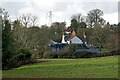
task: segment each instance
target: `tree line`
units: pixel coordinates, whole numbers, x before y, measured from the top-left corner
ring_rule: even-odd
[[[2,28],[2,58],[3,64],[2,62],[3,68],[4,69],[9,69],[13,67],[22,66],[20,65],[31,63],[34,59],[39,58],[43,58],[45,53],[49,50],[50,39],[51,40],[53,40],[57,42],[61,42],[62,36],[62,31],[66,30],[68,31],[72,31],[74,28],[77,34],[77,36],[82,36],[82,33],[85,32],[87,37],[87,44],[91,44],[92,45],[96,48],[100,50],[103,48],[105,48],[111,50],[115,50],[117,49],[116,38],[116,34],[119,27],[116,27],[119,25],[110,25],[108,21],[107,25],[102,17],[103,15],[103,11],[96,9],[89,11],[88,15],[86,17],[81,14],[73,15],[71,18],[71,25],[67,27],[65,22],[57,22],[51,23],[53,24],[49,26],[45,25],[40,26],[36,25],[38,18],[37,16],[33,16],[32,14],[24,14],[18,17],[16,20],[12,21],[10,19],[8,13],[5,9],[0,8],[0,13],[2,18],[1,22],[2,22],[1,30]]]

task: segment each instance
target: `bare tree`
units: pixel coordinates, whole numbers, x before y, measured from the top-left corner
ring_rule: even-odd
[[[38,17],[36,16],[32,16],[31,18],[32,26],[34,27],[35,26],[38,19]]]
[[[103,11],[102,11],[99,9],[95,9],[90,11],[89,12],[87,16],[87,22],[90,27],[93,27],[94,24],[100,24],[101,26],[105,24],[105,20],[100,16],[103,16]]]
[[[23,15],[19,17],[20,23],[21,21],[22,26],[28,27],[29,23],[30,25],[31,18],[31,14],[23,14]]]
[[[32,26],[32,27],[36,25],[38,18],[37,16],[33,16],[30,14],[24,14],[17,19],[20,21],[21,25],[25,27]]]
[[[0,15],[2,24],[1,22],[3,30],[5,26],[5,22],[10,22],[9,15],[8,16],[8,11],[4,10],[6,9],[0,8]]]
[[[0,17],[1,15],[3,20],[8,20],[9,16],[8,13],[5,9],[1,8],[0,9]]]

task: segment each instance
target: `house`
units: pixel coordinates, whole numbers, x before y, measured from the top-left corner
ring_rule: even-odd
[[[87,45],[86,38],[86,36],[84,32],[82,37],[76,36],[76,34],[74,30],[73,30],[70,36],[66,36],[65,39],[68,44],[83,44]]]
[[[52,40],[53,44],[50,44],[51,49],[49,50],[54,51],[59,51],[64,49],[67,45],[72,44],[76,45],[79,49],[83,49],[87,48],[86,36],[84,32],[82,37],[76,36],[76,34],[74,30],[73,30],[71,34],[72,35],[66,36],[65,37],[65,32],[63,32],[61,43],[58,43],[53,41]]]

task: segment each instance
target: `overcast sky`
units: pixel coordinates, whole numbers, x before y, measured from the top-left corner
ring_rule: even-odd
[[[30,14],[37,16],[39,19],[38,23],[36,24],[41,25],[48,24],[49,19],[48,16],[48,12],[51,11],[52,11],[53,16],[52,17],[52,21],[54,22],[58,21],[59,22],[63,22],[63,21],[67,22],[67,26],[70,25],[70,20],[72,15],[75,14],[82,13],[82,15],[86,16],[89,11],[95,9],[101,9],[104,13],[104,14],[103,18],[108,22],[110,22],[110,24],[117,24],[118,22],[118,2],[119,0],[90,0],[92,1],[84,0],[2,0],[0,4],[1,7],[6,9],[9,13],[11,19],[15,19],[16,18],[20,15],[28,13],[32,13]]]

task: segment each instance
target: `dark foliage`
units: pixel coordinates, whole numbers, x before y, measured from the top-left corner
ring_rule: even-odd
[[[19,66],[27,64],[32,62],[32,57],[31,59],[32,53],[30,52],[26,49],[19,49],[16,54],[11,57],[7,63],[9,63],[4,66],[3,65],[3,69],[10,69],[15,67],[19,67]]]
[[[101,57],[109,56],[120,55],[120,50],[116,50],[116,51],[107,52],[101,53],[96,53],[83,51],[74,53],[70,53],[69,51],[63,51],[55,52],[51,52],[45,53],[44,58],[88,58]]]

